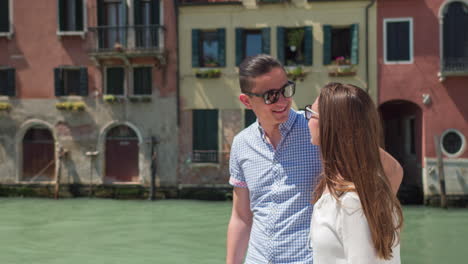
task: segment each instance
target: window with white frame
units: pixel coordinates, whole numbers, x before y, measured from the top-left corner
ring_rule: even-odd
[[[65,67],[54,68],[55,88],[55,96],[88,96],[88,75],[86,67],[81,67],[65,66]]]
[[[10,0],[0,0],[0,36],[7,36],[11,34],[12,32],[12,5],[12,1]]]
[[[384,19],[384,60],[386,64],[405,63],[413,63],[413,25],[412,18],[393,18],[389,19]]]
[[[323,65],[338,64],[350,64],[354,65],[358,64],[359,60],[359,24],[354,24],[347,26],[323,25],[323,36],[324,40],[323,49]]]
[[[65,33],[66,32],[70,33],[75,32],[81,32],[85,31],[86,18],[85,13],[86,15],[86,0],[58,0],[58,12],[59,32]]]
[[[445,8],[443,18],[442,37],[443,35],[443,71],[448,72],[463,72],[465,76],[468,71],[468,4],[460,1],[455,1],[448,4]]]
[[[105,94],[112,95],[118,95],[122,96],[125,95],[125,68],[123,67],[107,67],[106,70],[106,81],[105,86],[106,84]]]

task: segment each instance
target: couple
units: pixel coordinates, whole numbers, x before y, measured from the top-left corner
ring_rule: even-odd
[[[251,264],[274,263],[400,263],[399,250],[399,232],[402,222],[402,211],[395,195],[402,180],[402,168],[392,157],[380,148],[380,126],[378,114],[370,97],[358,87],[333,83],[326,85],[315,102],[305,108],[305,114],[291,110],[292,97],[295,92],[295,84],[288,80],[283,67],[279,61],[268,55],[258,55],[246,59],[239,67],[241,94],[238,98],[248,109],[252,109],[257,117],[257,121],[236,136],[231,147],[230,166],[230,184],[234,186],[232,215],[228,227],[227,250],[227,264],[247,263]]]

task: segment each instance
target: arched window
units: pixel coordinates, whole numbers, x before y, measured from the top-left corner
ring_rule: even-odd
[[[446,5],[443,15],[443,62],[442,66],[444,72],[463,72],[468,73],[468,5],[460,1],[456,1]]]

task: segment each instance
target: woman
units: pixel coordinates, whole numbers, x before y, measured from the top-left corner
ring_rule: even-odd
[[[332,263],[400,263],[399,232],[402,226],[402,212],[399,202],[394,194],[382,167],[379,151],[381,140],[381,130],[379,116],[369,95],[361,89],[352,85],[336,83],[329,83],[323,89],[314,104],[305,108],[313,144],[320,146],[323,165],[323,174],[314,192],[314,209],[312,217],[310,238],[313,251],[313,264]]]

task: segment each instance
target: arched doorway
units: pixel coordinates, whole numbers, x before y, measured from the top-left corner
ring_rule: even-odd
[[[138,155],[139,151],[138,146],[139,141],[137,135],[133,129],[125,125],[118,125],[109,130],[106,136],[105,157],[105,175],[104,182],[107,183],[132,182],[138,182],[139,178]]]
[[[385,140],[385,149],[394,157],[399,161],[403,168],[404,172],[402,183],[398,193],[398,197],[403,204],[423,204],[422,169],[421,163],[422,151],[422,112],[418,105],[407,101],[399,100],[384,103],[380,107],[380,111],[382,116]]]
[[[42,181],[54,181],[55,163],[55,144],[53,136],[51,132],[48,128],[41,126],[35,126],[29,129],[28,129],[23,138],[22,143],[23,150],[22,161],[22,168],[21,181],[39,182]]]

